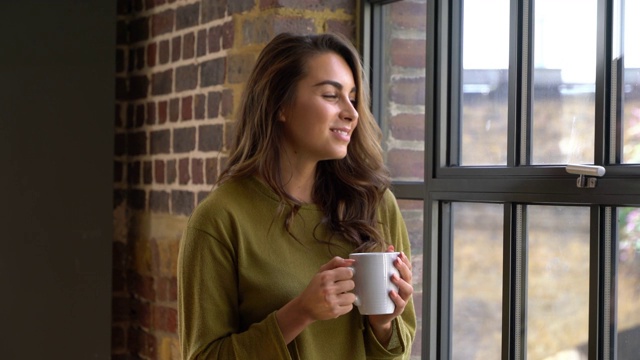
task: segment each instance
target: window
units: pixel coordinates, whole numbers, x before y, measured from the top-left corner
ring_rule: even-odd
[[[633,359],[640,351],[640,225],[640,49],[640,24],[631,17],[640,12],[640,0],[398,0],[364,1],[361,43],[366,66],[371,72],[373,110],[383,130],[386,159],[393,176],[393,188],[405,215],[412,243],[419,330],[412,354],[413,359],[514,359],[543,360],[560,358],[591,359]],[[603,177],[585,177],[565,171],[568,164],[599,166],[607,170]]]

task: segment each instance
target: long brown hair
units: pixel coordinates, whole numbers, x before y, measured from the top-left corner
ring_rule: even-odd
[[[317,167],[312,199],[323,211],[323,222],[332,232],[341,234],[361,251],[376,249],[384,251],[384,241],[378,228],[377,210],[384,193],[390,186],[389,175],[383,161],[382,150],[380,146],[381,132],[370,110],[370,99],[359,55],[351,43],[340,35],[326,34],[300,36],[283,33],[276,36],[261,52],[246,85],[236,126],[235,138],[228,161],[218,180],[218,185],[232,179],[256,175],[266,182],[280,198],[282,205],[281,210],[288,209],[285,225],[288,230],[302,203],[285,192],[280,170],[283,134],[278,116],[282,108],[293,103],[297,84],[307,73],[306,65],[311,57],[329,52],[336,53],[344,59],[352,72],[356,87],[356,109],[358,113],[358,125],[353,132],[346,157],[342,159],[320,161]]]

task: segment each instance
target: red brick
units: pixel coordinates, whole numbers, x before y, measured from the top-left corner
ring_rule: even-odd
[[[207,31],[206,29],[202,29],[197,32],[196,41],[196,55],[198,56],[202,56],[206,54],[207,52]]]
[[[397,2],[390,5],[391,21],[395,26],[405,29],[425,31],[426,27],[426,3],[419,3],[407,1],[400,1],[402,2]]]
[[[393,149],[388,152],[387,162],[391,173],[396,177],[416,179],[420,179],[424,178],[424,151],[413,150]]]
[[[181,111],[181,120],[185,121],[193,119],[193,98],[192,96],[189,96],[182,98]]]
[[[181,36],[177,36],[172,38],[171,43],[171,58],[172,62],[176,62],[176,61],[180,60],[182,47],[182,40]]]
[[[204,182],[203,165],[203,161],[202,159],[194,158],[191,163],[191,167],[192,183],[195,184],[203,184]]]
[[[157,57],[158,46],[155,42],[147,45],[147,66],[152,67],[156,65]]]
[[[425,101],[425,80],[422,76],[415,78],[405,78],[393,81],[391,85],[391,100],[399,104],[408,105],[424,105]]]
[[[420,114],[406,114],[404,113],[393,116],[390,122],[390,127],[392,135],[394,139],[419,141],[424,139],[425,116]]]
[[[195,119],[203,119],[205,118],[206,96],[203,94],[196,94],[194,100],[194,115]]]
[[[176,160],[168,160],[166,164],[167,170],[167,179],[166,183],[169,184],[173,184],[175,181],[177,176],[176,165]]]
[[[153,310],[154,324],[154,329],[157,330],[173,333],[175,333],[177,329],[177,312],[175,309],[163,306],[154,306]]]
[[[151,125],[155,124],[157,120],[156,117],[156,108],[155,103],[151,101],[147,103],[147,110],[146,108],[147,115],[146,120],[146,124]]]
[[[170,56],[170,45],[169,40],[164,40],[159,43],[158,58],[160,64],[165,64],[169,62]]]
[[[230,48],[233,46],[234,38],[234,23],[230,21],[226,22],[223,26],[222,37],[222,46],[225,50]]]
[[[112,321],[114,322],[129,321],[131,313],[131,308],[130,299],[127,295],[126,297],[120,296],[112,296]]]
[[[214,26],[210,28],[209,27],[207,39],[208,47],[208,52],[210,53],[219,52],[221,49],[222,30],[222,26]]]
[[[165,182],[165,162],[162,160],[155,160],[154,162],[154,166],[155,182],[159,184],[164,184]]]
[[[158,104],[158,123],[160,124],[164,124],[167,120],[167,105],[168,105],[166,101],[160,101]]]
[[[178,169],[179,183],[180,185],[184,185],[188,184],[190,180],[189,165],[189,159],[187,158],[183,158],[178,160]]]
[[[176,122],[179,120],[180,110],[179,111],[180,105],[180,99],[174,98],[176,99],[171,99],[169,102],[169,121],[172,122]]]
[[[334,20],[330,19],[326,21],[325,30],[327,32],[333,33],[337,33],[341,34],[350,39],[354,40],[356,37],[356,26],[354,22],[350,20]]]
[[[408,39],[392,39],[390,52],[392,59],[392,65],[396,66],[412,68],[424,69],[426,65],[426,40]]]
[[[217,173],[217,158],[207,158],[205,164],[205,173],[206,183],[210,185],[212,185],[217,179],[218,174]]]
[[[233,112],[233,91],[229,89],[225,89],[222,93],[221,111],[221,115],[226,117],[230,116]]]
[[[159,35],[171,32],[173,30],[175,18],[175,10],[167,10],[157,14],[152,15],[151,27],[152,31],[152,36],[155,37]]]
[[[143,184],[148,185],[152,183],[152,162],[150,161],[145,160],[143,163]]]
[[[194,57],[195,55],[195,34],[193,33],[189,33],[184,35],[183,42],[183,47],[182,51],[183,55],[183,59],[190,59]]]

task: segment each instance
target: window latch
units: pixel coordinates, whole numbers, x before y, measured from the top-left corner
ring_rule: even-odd
[[[595,165],[588,165],[568,164],[565,168],[568,173],[575,174],[579,175],[577,179],[576,184],[578,188],[595,188],[597,184],[597,177],[602,177],[606,171],[604,167]]]

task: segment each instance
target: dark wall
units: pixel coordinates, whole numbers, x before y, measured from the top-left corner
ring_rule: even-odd
[[[0,307],[0,357],[7,359],[110,359],[112,208],[115,26],[115,0],[3,0],[0,4]]]

